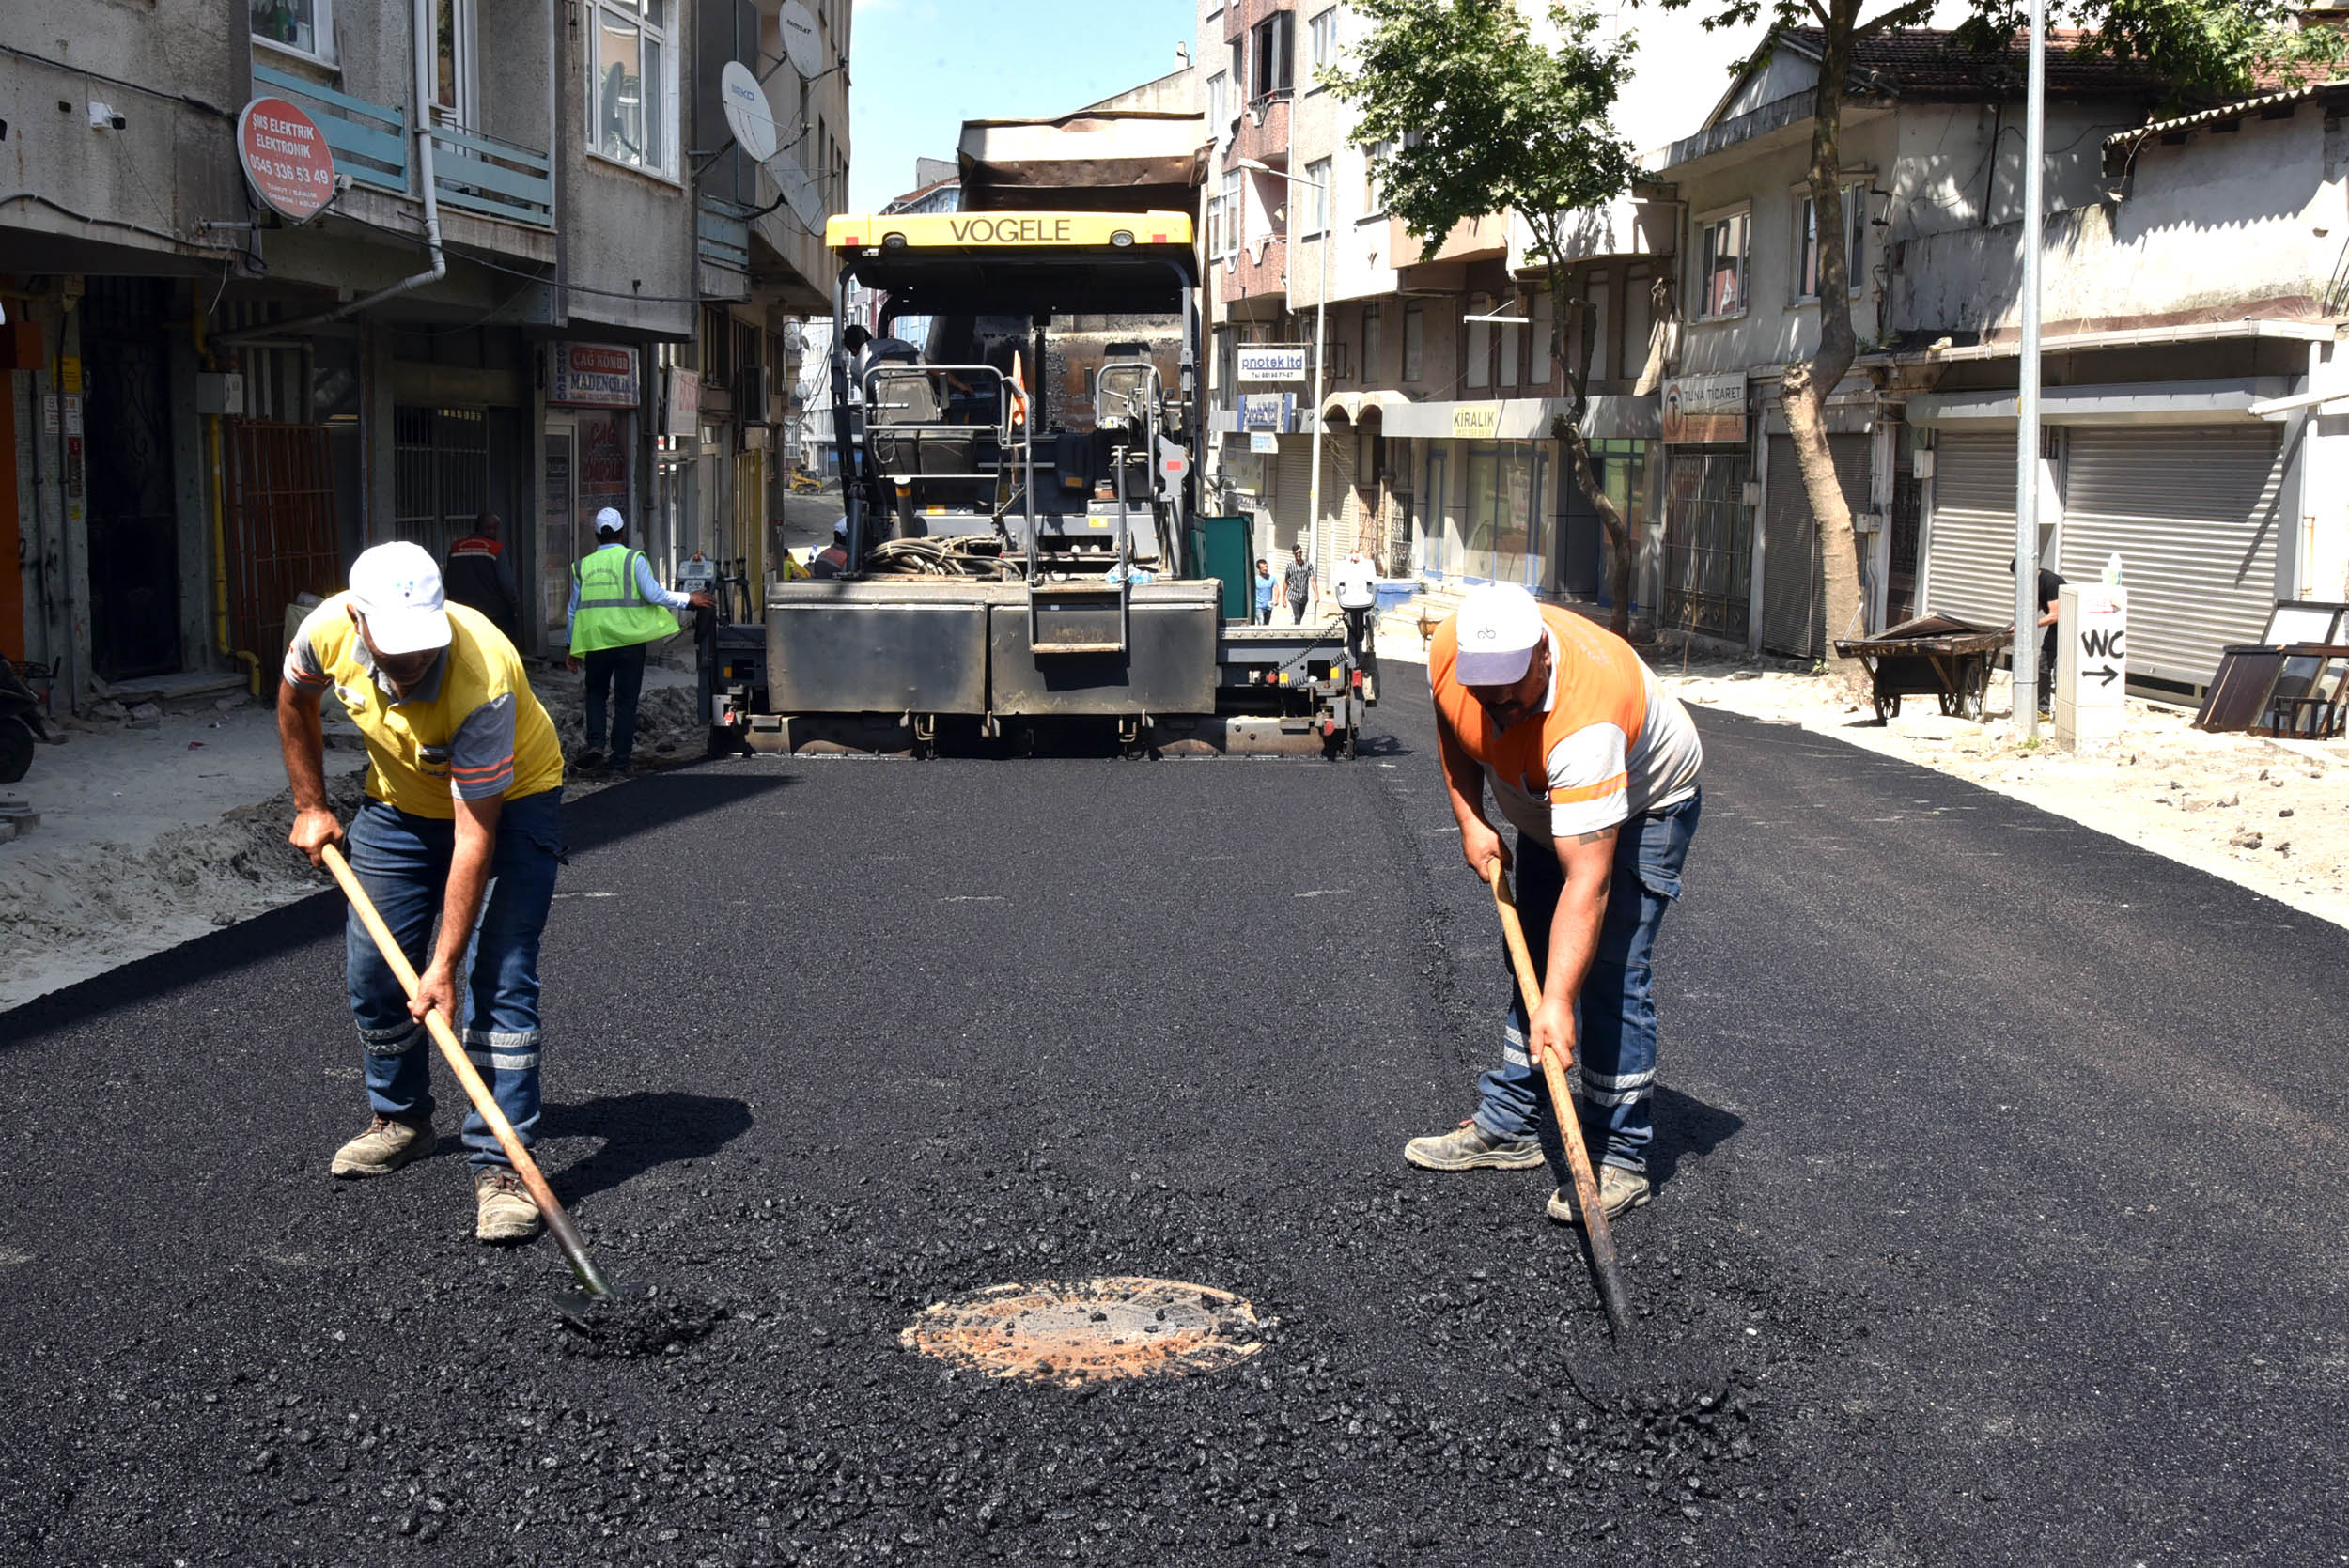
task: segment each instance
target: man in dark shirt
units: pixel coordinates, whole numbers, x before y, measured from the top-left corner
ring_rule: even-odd
[[[2041,606],[2041,613],[2035,624],[2044,629],[2037,675],[2037,707],[2043,717],[2052,714],[2052,694],[2058,651],[2057,624],[2061,591],[2067,580],[2044,566],[2037,567],[2036,599]],[[2010,571],[2015,570],[2015,563],[2010,561]]]
[[[519,624],[519,598],[510,559],[504,556],[500,538],[501,520],[496,513],[484,510],[477,515],[472,534],[452,543],[443,573],[445,598],[471,607],[489,618],[518,647],[521,641]]]
[[[1303,625],[1309,599],[1317,607],[1319,595],[1315,573],[1307,559],[1304,545],[1300,542],[1294,547],[1292,558],[1283,568],[1283,589],[1293,624]]]

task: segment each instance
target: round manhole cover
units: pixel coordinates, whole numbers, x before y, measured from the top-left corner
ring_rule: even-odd
[[[1069,1386],[1094,1381],[1197,1374],[1228,1368],[1259,1351],[1259,1321],[1251,1304],[1228,1292],[1187,1282],[1143,1276],[1003,1284],[933,1305],[900,1334],[904,1347],[1002,1377],[1028,1377]]]

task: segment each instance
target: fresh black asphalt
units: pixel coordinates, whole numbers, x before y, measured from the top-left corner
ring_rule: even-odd
[[[576,1333],[547,1307],[557,1254],[479,1250],[455,1153],[372,1185],[331,1183],[326,1157],[364,1120],[332,896],[312,899],[0,1017],[0,1563],[1585,1561],[1678,1564],[2316,1563],[2349,1551],[2342,1312],[2343,943],[2338,928],[1975,788],[1791,729],[1704,713],[1708,804],[1659,964],[1664,1035],[1657,1200],[1617,1232],[1643,1324],[1634,1349],[1610,1350],[1573,1235],[1542,1219],[1542,1172],[1429,1176],[1400,1164],[1401,1142],[1465,1115],[1506,994],[1486,893],[1461,864],[1436,774],[1426,701],[1402,684],[1357,763],[739,760],[640,781],[583,801],[547,947],[546,1165],[611,1273],[669,1287],[653,1332]],[[1277,1325],[1237,1373],[1066,1390],[988,1381],[901,1352],[897,1331],[930,1301],[1006,1280],[1160,1274],[1238,1291]]]

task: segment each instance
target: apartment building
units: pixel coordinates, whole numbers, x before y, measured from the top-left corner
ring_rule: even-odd
[[[709,424],[739,387],[701,368],[753,327],[760,364],[783,358],[784,318],[817,306],[809,247],[743,203],[757,182],[727,184],[698,83],[708,54],[772,35],[775,8],[651,0],[554,0],[494,14],[468,1],[365,7],[346,0],[161,1],[134,11],[56,3],[0,57],[0,96],[11,108],[0,222],[0,342],[9,380],[0,405],[0,533],[23,568],[0,576],[0,652],[49,671],[53,703],[78,707],[101,682],[242,667],[267,682],[295,594],[333,589],[358,549],[396,537],[441,550],[484,509],[500,513],[524,599],[524,644],[559,644],[569,571],[600,505],[620,505],[664,566],[691,549],[749,554],[711,505],[682,505],[673,431],[731,454],[763,420]],[[845,71],[792,96],[830,106],[808,155],[845,163]],[[838,58],[847,54],[848,0],[818,8]],[[764,501],[736,512],[764,525]]]

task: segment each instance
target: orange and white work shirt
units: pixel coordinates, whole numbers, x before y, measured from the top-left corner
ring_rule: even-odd
[[[1496,729],[1481,704],[1454,675],[1457,648],[1456,616],[1439,629],[1430,646],[1429,681],[1439,719],[1484,770],[1486,784],[1506,818],[1523,834],[1542,845],[1617,826],[1634,816],[1676,805],[1696,794],[1703,759],[1702,744],[1690,719],[1626,641],[1584,617],[1553,606],[1542,607],[1552,656],[1550,683],[1538,713],[1505,731]]]

